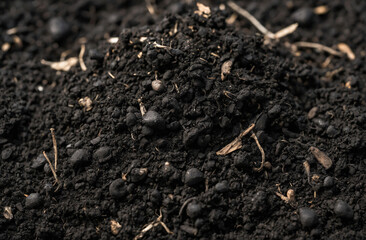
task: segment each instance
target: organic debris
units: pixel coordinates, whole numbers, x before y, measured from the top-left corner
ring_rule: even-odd
[[[232,64],[233,64],[233,60],[229,60],[225,61],[222,65],[221,70],[221,80],[224,80],[229,73],[230,75]]]
[[[218,155],[226,155],[241,148],[242,148],[242,144],[241,139],[251,131],[255,126],[255,124],[252,124],[237,137],[235,139],[220,150],[215,153]]]
[[[90,111],[92,108],[92,101],[89,97],[85,97],[80,99],[79,100],[78,102],[80,106],[84,107],[85,112],[86,111]]]
[[[196,4],[198,9],[194,13],[204,17],[207,18],[210,16],[211,12],[210,8],[207,6],[201,3],[197,2]]]
[[[310,149],[309,149],[314,156],[323,167],[327,170],[331,167],[333,163],[331,159],[323,152],[321,151],[317,148],[312,146]]]
[[[53,69],[59,71],[68,71],[72,68],[71,67],[75,66],[78,62],[79,61],[78,58],[74,57],[72,57],[68,59],[63,61],[57,62],[52,62],[41,59],[41,64],[49,66]]]
[[[162,212],[160,208],[160,214],[157,219],[150,223],[140,231],[140,233],[133,239],[136,240],[142,238],[146,232],[150,231],[150,230],[159,225],[161,225],[165,230],[168,234],[173,234],[173,232],[168,228],[164,222],[162,222]]]
[[[9,220],[13,219],[13,215],[12,212],[11,207],[7,206],[4,207],[4,212],[3,214],[5,218]]]
[[[122,228],[122,226],[117,221],[113,220],[111,220],[110,223],[111,230],[112,234],[117,235]]]
[[[246,10],[242,8],[234,2],[230,0],[227,4],[230,8],[244,17],[250,21],[264,36],[270,39],[279,39],[284,37],[292,33],[297,29],[298,25],[297,23],[292,24],[282,29],[275,33],[273,33],[266,28],[253,16],[247,11]]]
[[[343,43],[339,43],[337,46],[339,50],[347,55],[347,56],[350,60],[354,60],[355,59],[355,55],[351,49],[347,44]]]

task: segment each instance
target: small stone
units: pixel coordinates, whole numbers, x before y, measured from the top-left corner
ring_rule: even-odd
[[[42,198],[40,194],[38,193],[31,193],[26,199],[26,200],[25,204],[26,208],[33,209],[39,207],[42,203]]]
[[[144,124],[149,127],[156,129],[164,129],[165,127],[165,121],[160,114],[155,111],[151,110],[148,110],[143,117],[143,124]]]
[[[188,170],[185,175],[185,184],[191,187],[195,186],[204,181],[204,177],[203,173],[196,168],[192,168]]]
[[[6,160],[9,159],[12,154],[12,149],[10,148],[6,148],[8,149],[4,149],[1,153],[1,156],[2,160]]]
[[[72,166],[75,167],[79,167],[85,164],[89,161],[89,154],[87,150],[83,149],[78,149],[80,150],[76,150],[69,160]]]
[[[194,219],[198,217],[201,214],[202,208],[200,204],[195,202],[190,202],[187,206],[186,212],[189,217]]]
[[[164,83],[160,80],[155,80],[151,82],[151,86],[154,91],[158,92],[162,92],[165,88]]]
[[[127,188],[125,182],[120,178],[115,180],[110,184],[109,188],[109,192],[112,197],[112,198],[116,199],[120,199],[126,196],[127,194]]]
[[[318,218],[314,210],[311,209],[306,207],[303,207],[299,209],[299,213],[300,221],[303,227],[306,228],[313,228],[318,222]]]
[[[331,188],[334,184],[334,178],[330,176],[328,176],[324,179],[323,186],[327,188]]]
[[[59,17],[53,17],[49,22],[49,30],[55,39],[59,40],[65,37],[69,31],[70,30],[70,26],[63,18]]]
[[[341,200],[337,200],[336,205],[335,203],[334,211],[337,216],[343,219],[349,219],[347,220],[353,219],[353,214],[354,214],[352,209],[349,204]]]
[[[43,154],[39,154],[36,158],[32,160],[31,168],[35,169],[39,169],[43,168],[45,163],[46,163],[46,160]]]
[[[129,180],[134,183],[136,183],[144,180],[147,176],[148,171],[147,168],[133,168],[130,173],[129,176],[130,174],[130,178]]]
[[[220,182],[215,185],[215,190],[219,193],[223,193],[228,192],[229,188],[228,181],[224,180],[225,181]]]
[[[105,147],[101,147],[93,154],[93,158],[97,160],[101,163],[104,163],[108,161],[112,158],[111,149],[112,148],[108,147],[104,146]]]
[[[137,119],[134,113],[129,112],[128,114],[127,112],[126,119],[126,125],[129,127],[131,127],[135,125],[137,121]]]

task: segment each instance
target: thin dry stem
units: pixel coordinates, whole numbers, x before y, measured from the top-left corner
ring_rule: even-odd
[[[141,230],[139,234],[135,236],[134,240],[136,240],[142,238],[146,232],[147,232],[153,228],[159,225],[161,225],[165,230],[168,234],[173,234],[173,233],[166,225],[161,219],[162,219],[162,212],[160,208],[160,214],[157,219],[147,225]]]
[[[258,172],[262,171],[265,161],[265,153],[258,140],[257,136],[256,136],[254,132],[251,136],[255,141],[261,153],[261,159],[262,157],[261,166],[258,168],[254,168],[254,170]]]
[[[58,180],[56,172],[53,166],[46,153],[45,152],[44,150],[43,153],[43,154],[47,161],[49,165],[55,179],[55,183],[58,183]]]
[[[55,137],[54,128],[51,128],[50,130],[51,132],[53,144],[54,149],[55,161],[54,168],[56,173],[57,171],[58,156],[57,145],[56,139]]]
[[[87,69],[87,68],[84,62],[83,58],[85,51],[85,44],[83,44],[82,43],[81,48],[79,55],[79,60],[80,66],[83,71],[86,71]]]
[[[179,214],[180,217],[186,205],[193,200],[197,199],[195,198],[197,197],[192,197],[190,198],[185,201],[180,209]]]
[[[308,183],[312,186],[310,175],[310,166],[308,162],[309,161],[304,161],[303,166],[304,164],[305,171],[307,175],[307,179]]]
[[[252,15],[249,12],[242,8],[234,2],[230,1],[227,4],[230,8],[244,17],[250,21],[262,34],[271,38],[274,38],[274,34],[271,32],[266,28]]]
[[[302,42],[297,42],[290,45],[297,47],[310,48],[311,48],[326,52],[332,55],[339,56],[343,56],[343,54],[342,53],[335,50],[331,48],[324,45],[318,43],[308,42],[304,42],[300,41]]]
[[[295,23],[275,33],[274,33],[270,31],[265,27],[252,15],[249,12],[242,8],[234,2],[230,0],[227,4],[230,8],[250,21],[265,37],[272,39],[279,39],[287,35],[292,33],[297,29],[298,25],[299,24]]]
[[[242,146],[241,139],[251,131],[255,126],[255,124],[253,123],[237,137],[235,139],[220,150],[215,153],[218,155],[226,155],[236,150],[241,148]]]

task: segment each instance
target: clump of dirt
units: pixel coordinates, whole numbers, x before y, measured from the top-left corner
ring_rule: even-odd
[[[0,227],[3,238],[26,239],[114,239],[178,239],[201,238],[235,239],[242,238],[274,239],[313,238],[362,238],[366,207],[364,173],[365,123],[366,117],[364,77],[359,69],[359,57],[353,63],[345,57],[337,57],[300,49],[301,56],[294,56],[286,43],[300,40],[297,35],[266,45],[262,36],[245,34],[226,22],[234,12],[221,6],[197,11],[192,6],[175,4],[173,9],[160,20],[156,15],[149,20],[152,25],[124,28],[115,44],[101,38],[89,44],[82,41],[87,50],[83,56],[87,69],[83,71],[75,66],[68,71],[55,74],[55,70],[39,63],[45,56],[36,55],[38,60],[25,65],[25,70],[11,62],[17,55],[1,55],[5,59],[1,103],[4,108],[0,124],[2,207],[10,207],[13,217],[7,210],[6,218],[1,218]],[[322,64],[327,57],[331,59],[333,69]],[[72,53],[78,57],[80,43],[73,47]],[[229,151],[219,151],[235,140]],[[43,150],[49,158],[49,163],[44,159]],[[55,142],[49,128],[54,128]],[[56,174],[58,183],[52,186]],[[20,69],[19,73],[11,73],[15,69]]]

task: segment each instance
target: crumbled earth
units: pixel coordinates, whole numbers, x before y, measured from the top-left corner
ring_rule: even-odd
[[[0,239],[132,239],[136,237],[144,239],[363,239],[365,234],[366,209],[365,176],[366,154],[366,91],[365,78],[366,34],[365,1],[241,1],[240,5],[249,11],[267,27],[274,32],[297,21],[300,27],[288,37],[265,44],[265,40],[246,19],[234,15],[231,9],[215,1],[205,2],[212,9],[210,14],[195,13],[196,7],[193,1],[151,1],[153,6],[147,7],[145,1],[87,1],[4,1],[0,3],[0,42],[2,46],[0,53],[0,191]],[[338,43],[345,42],[357,56],[353,61],[344,56],[337,56],[311,49],[300,48],[295,52],[287,46],[298,41],[318,42],[336,49]],[[87,48],[83,57],[87,68],[84,72],[78,64],[67,71],[57,71],[40,62],[78,57],[82,43]],[[255,128],[241,139],[242,148],[226,155],[216,155],[218,151],[231,142],[253,123]],[[332,166],[326,170],[313,155],[309,147],[316,147],[332,160]],[[57,145],[57,184],[43,150],[52,164],[56,161],[50,128],[54,128]],[[326,5],[329,12],[319,15],[312,10],[319,5]],[[259,172],[262,156],[260,148],[265,152],[265,167]],[[118,43],[108,43],[109,37],[118,37]],[[286,195],[289,189],[295,190],[294,198]],[[140,233],[149,223],[152,227],[148,232]],[[310,174],[306,174],[304,162],[308,163]]]

